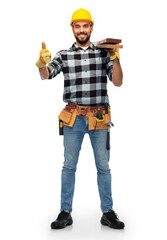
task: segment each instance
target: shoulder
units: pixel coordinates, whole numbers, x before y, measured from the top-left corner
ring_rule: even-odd
[[[72,46],[67,49],[63,49],[57,52],[57,54],[64,55],[62,54],[67,54],[74,51],[74,43]]]
[[[72,52],[74,51],[70,48],[68,49],[64,49],[57,52],[56,55],[60,57],[60,58],[64,58],[62,57],[66,56]]]

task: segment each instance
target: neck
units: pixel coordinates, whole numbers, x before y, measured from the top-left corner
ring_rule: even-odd
[[[76,40],[76,45],[82,48],[83,47],[89,47],[90,45],[90,39],[87,43],[83,44],[81,44],[77,41]]]

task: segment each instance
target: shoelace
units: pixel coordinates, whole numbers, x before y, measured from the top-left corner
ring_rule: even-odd
[[[65,218],[69,213],[68,213],[64,211],[62,211],[58,216],[57,220],[58,219],[61,220]]]
[[[118,216],[112,209],[111,211],[107,213],[113,218],[118,220]]]

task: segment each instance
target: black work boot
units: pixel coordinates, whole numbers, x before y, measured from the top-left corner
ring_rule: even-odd
[[[54,222],[51,223],[51,229],[61,229],[66,227],[67,226],[72,225],[73,221],[70,213],[64,212],[66,211],[61,211],[57,218]]]
[[[119,220],[117,214],[112,210],[106,213],[103,213],[103,215],[101,219],[101,224],[107,226],[111,227],[109,228],[119,229],[123,229],[125,227],[124,223]]]

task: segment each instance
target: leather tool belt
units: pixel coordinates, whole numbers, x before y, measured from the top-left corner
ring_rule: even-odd
[[[106,129],[108,128],[108,124],[111,120],[111,116],[110,109],[109,109],[107,114],[106,111],[106,110],[104,105],[94,106],[85,106],[77,105],[72,103],[68,103],[65,107],[61,112],[59,116],[59,119],[63,121],[63,125],[65,125],[71,127],[72,127],[75,121],[77,115],[78,116],[83,118],[88,117],[88,128],[89,130],[102,129]],[[102,114],[104,117],[103,121],[97,122],[97,118],[95,117],[99,114]]]
[[[97,113],[98,112],[105,114],[105,106],[101,105],[103,106],[85,106],[77,105],[72,103],[68,103],[70,104],[66,105],[65,109],[68,111],[71,111],[71,109],[76,109],[78,114],[77,115],[81,117],[87,117],[87,116],[91,111],[95,116]]]

